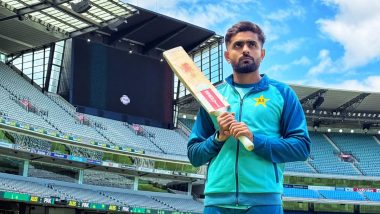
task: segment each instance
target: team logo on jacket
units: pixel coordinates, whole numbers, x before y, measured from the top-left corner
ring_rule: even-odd
[[[266,101],[267,103],[270,99],[265,98],[262,94],[259,98],[252,98],[256,101],[255,106],[261,105],[265,107],[267,107],[266,105]]]

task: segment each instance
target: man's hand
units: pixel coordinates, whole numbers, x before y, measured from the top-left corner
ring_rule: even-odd
[[[253,142],[253,135],[252,133],[244,122],[240,122],[234,121],[234,122],[230,124],[229,130],[229,134],[236,138],[236,139],[241,136],[245,136]]]
[[[217,119],[218,124],[220,129],[219,130],[219,135],[217,139],[219,141],[224,141],[228,139],[231,135],[230,131],[230,127],[232,123],[236,122],[235,117],[235,113],[225,112],[224,112],[218,116]]]

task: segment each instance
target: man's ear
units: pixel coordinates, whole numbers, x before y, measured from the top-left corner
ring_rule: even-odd
[[[265,50],[263,47],[261,50],[261,60],[263,60],[265,56],[266,51]]]
[[[229,52],[227,50],[224,52],[224,56],[228,63],[230,63]]]

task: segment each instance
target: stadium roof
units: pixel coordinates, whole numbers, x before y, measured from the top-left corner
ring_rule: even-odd
[[[78,13],[74,11],[69,3],[77,2],[70,0],[0,0],[0,51],[7,54],[15,53],[44,45],[53,42],[55,42],[99,29],[121,19],[125,19],[138,12],[135,8],[118,0],[91,0],[91,8],[87,11],[82,13]]]
[[[170,48],[181,45],[189,52],[208,42],[210,43],[223,38],[211,31],[173,18],[125,3],[119,0],[91,0],[91,7],[88,11],[81,13],[75,12],[70,4],[79,1],[69,0],[0,0],[0,52],[14,55],[32,49],[37,49],[51,43],[96,31],[101,34],[107,36],[106,43],[113,46],[118,41],[124,40],[141,47],[140,53],[146,54],[150,51],[155,50],[161,52]]]
[[[143,46],[142,52],[147,52],[154,49],[163,51],[180,45],[184,47],[185,50],[189,52],[206,41],[213,42],[214,36],[222,38],[221,36],[217,36],[214,31],[208,30],[173,18],[138,7],[134,6],[138,10],[138,14],[130,17],[124,22],[120,23],[120,25],[112,27],[111,25],[100,30],[111,36],[107,42],[111,45],[122,39],[125,39]]]
[[[290,85],[295,91],[302,104],[307,107],[307,103],[311,100],[314,101],[317,96],[319,95],[324,97],[324,101],[319,107],[319,109],[335,111],[337,112],[347,110],[359,112],[374,113],[380,113],[380,107],[379,109],[380,99],[380,93],[370,92],[365,92],[345,90],[331,89],[311,87],[310,86]]]

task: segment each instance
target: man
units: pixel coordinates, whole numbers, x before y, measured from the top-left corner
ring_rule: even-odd
[[[208,163],[207,179],[205,189],[205,208],[204,213],[231,213],[266,214],[283,213],[281,197],[283,189],[283,174],[285,162],[306,160],[310,152],[310,142],[303,110],[294,92],[289,86],[271,79],[265,75],[259,73],[259,66],[265,55],[264,45],[265,37],[259,26],[250,22],[239,22],[230,28],[225,37],[226,47],[225,58],[231,65],[233,69],[233,74],[227,78],[225,82],[217,87],[230,104],[229,112],[221,114],[217,118],[209,115],[202,107],[199,112],[188,143],[188,156],[191,163],[195,166],[200,166]],[[247,136],[255,145],[253,152],[245,150],[241,143],[236,140],[239,136]]]

